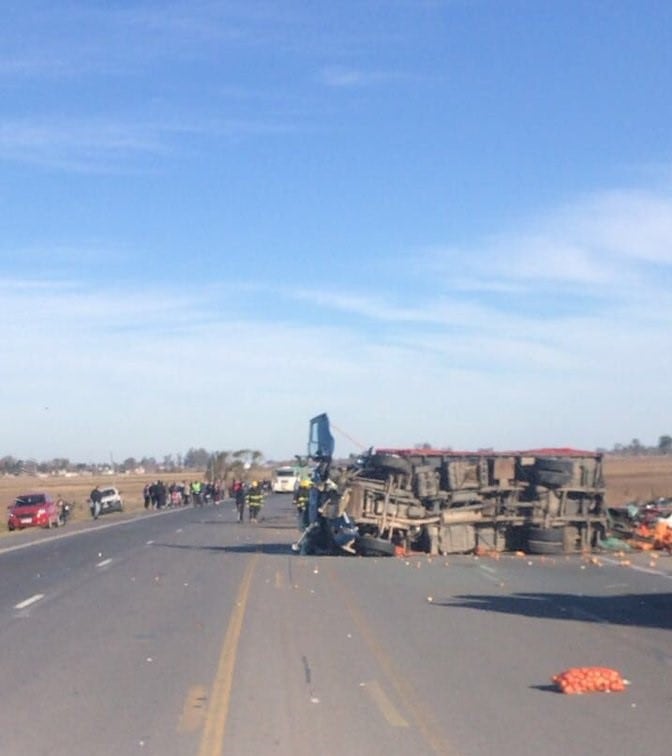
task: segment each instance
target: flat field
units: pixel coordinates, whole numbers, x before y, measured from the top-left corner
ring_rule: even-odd
[[[145,484],[153,482],[159,477],[155,474],[144,475],[86,476],[68,478],[57,476],[42,477],[24,476],[0,478],[0,504],[10,505],[14,498],[23,493],[38,491],[48,491],[54,498],[61,497],[70,504],[72,521],[90,517],[88,503],[89,494],[96,484],[102,488],[115,486],[121,493],[126,510],[130,512],[144,508],[143,491]],[[191,480],[201,476],[173,474],[160,477],[168,485],[173,481]],[[3,511],[3,521],[0,527],[0,533],[7,530]]]
[[[650,456],[633,456],[623,457],[608,455],[604,457],[604,473],[607,491],[607,503],[611,506],[618,506],[636,500],[643,502],[662,497],[672,497],[672,455]]]

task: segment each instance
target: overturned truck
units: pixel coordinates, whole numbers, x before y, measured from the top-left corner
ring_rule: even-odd
[[[606,525],[605,493],[601,453],[564,448],[551,448],[512,452],[376,449],[362,456],[356,465],[329,470],[329,480],[335,483],[335,493],[326,496],[323,511],[329,516],[344,515],[356,524],[358,536],[353,548],[361,554],[392,554],[398,549],[439,554],[520,550],[536,554],[552,554],[588,551],[604,536]],[[310,424],[329,423],[324,414],[313,419]]]

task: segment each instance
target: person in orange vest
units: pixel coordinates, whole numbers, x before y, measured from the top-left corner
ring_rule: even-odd
[[[299,530],[305,530],[308,524],[308,507],[310,492],[310,481],[306,479],[302,479],[294,494],[294,503],[297,509],[297,519]]]

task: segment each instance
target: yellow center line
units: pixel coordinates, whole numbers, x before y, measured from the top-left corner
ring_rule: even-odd
[[[407,722],[394,705],[381,686],[378,682],[375,680],[366,684],[364,689],[378,707],[388,724],[394,727],[400,727],[405,728],[409,726]]]
[[[222,646],[216,674],[212,686],[199,752],[199,756],[221,756],[227,720],[238,645],[241,633],[254,570],[258,559],[258,554],[255,554],[248,563],[237,594],[233,611]]]

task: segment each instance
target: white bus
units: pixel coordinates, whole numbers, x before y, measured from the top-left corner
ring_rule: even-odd
[[[273,482],[272,491],[278,493],[293,493],[299,482],[300,478],[298,471],[294,467],[288,466],[283,466],[275,469],[273,477]]]

